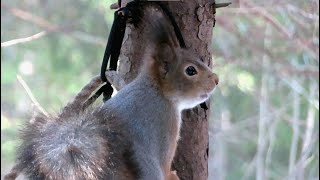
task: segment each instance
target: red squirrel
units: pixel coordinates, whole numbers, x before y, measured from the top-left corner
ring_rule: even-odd
[[[137,78],[124,87],[113,97],[99,106],[94,106],[83,109],[80,102],[87,97],[89,93],[80,95],[77,101],[65,108],[59,115],[50,117],[40,114],[34,118],[32,122],[28,122],[21,132],[22,144],[18,149],[17,164],[5,179],[15,179],[20,171],[24,173],[27,178],[37,180],[76,180],[85,179],[95,180],[99,179],[122,180],[178,180],[179,178],[174,171],[171,171],[171,166],[179,138],[179,132],[181,125],[181,110],[192,108],[208,99],[218,82],[218,76],[212,72],[203,62],[187,49],[180,48],[169,22],[160,12],[153,12],[147,26],[148,44],[145,50],[142,67]]]

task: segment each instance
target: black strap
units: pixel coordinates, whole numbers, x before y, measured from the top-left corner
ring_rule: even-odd
[[[136,0],[129,3],[128,3],[126,7],[121,8],[114,13],[114,19],[108,39],[108,42],[105,51],[102,63],[100,77],[101,75],[101,79],[105,82],[108,82],[105,73],[108,65],[109,59],[110,57],[110,70],[111,70],[115,71],[117,68],[117,64],[119,57],[122,44],[125,32],[126,24],[128,19],[135,19],[135,20],[131,22],[136,25],[141,16],[139,12],[133,10],[136,9],[138,4],[140,2]],[[121,6],[121,0],[117,1]]]
[[[117,19],[117,12],[115,12],[114,17],[115,19],[112,25],[108,40],[108,42],[105,51],[102,63],[101,70],[101,75],[100,73],[101,79],[105,82],[107,82],[107,77],[106,79],[105,73],[107,68],[110,55],[111,55],[113,43],[115,42],[114,39],[116,31],[117,23],[118,23],[116,19]]]
[[[106,90],[103,93],[104,97],[104,101],[110,99],[113,92],[113,89],[111,85],[108,81],[105,75],[106,70],[108,65],[109,58],[110,58],[110,62],[109,69],[115,71],[116,71],[117,67],[117,63],[119,58],[121,47],[124,36],[126,25],[127,18],[128,17],[123,14],[122,13],[123,9],[120,9],[114,13],[114,19],[111,30],[109,36],[107,45],[105,51],[102,63],[100,76],[101,76],[102,81],[106,82],[105,88],[102,89]]]

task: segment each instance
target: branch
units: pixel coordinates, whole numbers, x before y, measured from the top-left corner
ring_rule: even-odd
[[[38,25],[39,26],[43,28],[52,31],[54,31],[59,27],[49,22],[45,19],[36,15],[30,13],[26,11],[16,8],[11,8],[6,5],[2,3],[1,2],[1,7],[8,10],[10,13],[17,17],[26,21],[28,21]]]
[[[18,76],[17,74],[17,78],[19,82],[25,90],[28,95],[30,99],[33,103],[35,106],[36,108],[37,106],[38,110],[46,116],[48,117],[49,115],[41,106],[37,100],[36,100],[27,84],[26,83],[19,74]]]
[[[37,36],[32,38],[32,40],[37,39],[44,36],[45,35],[49,35],[47,34],[55,32],[68,33],[66,34],[71,33],[71,37],[76,39],[101,46],[105,46],[106,42],[105,38],[94,36],[90,34],[76,30],[72,29],[72,24],[62,25],[58,25],[54,24],[39,16],[33,14],[29,12],[16,8],[10,8],[3,4],[0,6],[6,9],[13,15],[21,19],[32,23],[44,29],[45,31],[43,36],[39,33],[35,35],[32,36]],[[1,42],[1,47],[6,47],[2,45],[2,43]],[[28,43],[28,39],[24,41]],[[31,37],[26,37],[29,38]],[[11,40],[14,41],[16,40]],[[13,45],[15,44],[10,44]]]
[[[29,42],[40,38],[45,36],[46,34],[47,36],[47,32],[46,31],[42,31],[38,33],[28,37],[16,39],[10,40],[5,42],[1,42],[1,47],[7,47],[18,44],[23,43]]]

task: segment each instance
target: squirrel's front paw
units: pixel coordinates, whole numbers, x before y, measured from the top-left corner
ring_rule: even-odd
[[[176,173],[176,171],[171,171],[168,177],[168,180],[180,180]]]

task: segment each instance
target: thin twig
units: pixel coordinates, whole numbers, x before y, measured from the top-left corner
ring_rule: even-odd
[[[41,17],[31,13],[27,11],[22,10],[18,8],[13,8],[9,7],[5,4],[1,3],[1,7],[7,10],[13,15],[17,17],[26,21],[28,21],[38,25],[41,27],[49,30],[52,31],[56,30],[59,27],[51,23],[45,19]]]
[[[70,37],[89,43],[101,46],[105,46],[106,42],[104,38],[92,35],[81,31],[75,30],[70,26],[73,26],[69,24],[65,25],[56,25],[41,17],[33,14],[27,11],[16,8],[10,8],[5,5],[6,4],[1,4],[1,7],[3,7],[16,17],[28,22],[30,22],[44,29],[47,35],[50,33],[56,33],[54,32],[64,33],[68,34]],[[1,42],[1,47],[6,47],[2,45],[2,43]]]
[[[27,84],[26,83],[19,74],[18,76],[17,74],[17,78],[19,82],[25,90],[28,95],[30,99],[33,103],[38,109],[39,110],[46,116],[50,116],[49,115],[41,106],[37,100],[36,100]]]
[[[18,44],[23,43],[29,42],[40,38],[48,34],[47,33],[46,31],[42,31],[38,33],[28,37],[15,39],[4,42],[1,42],[1,47],[6,47]]]

